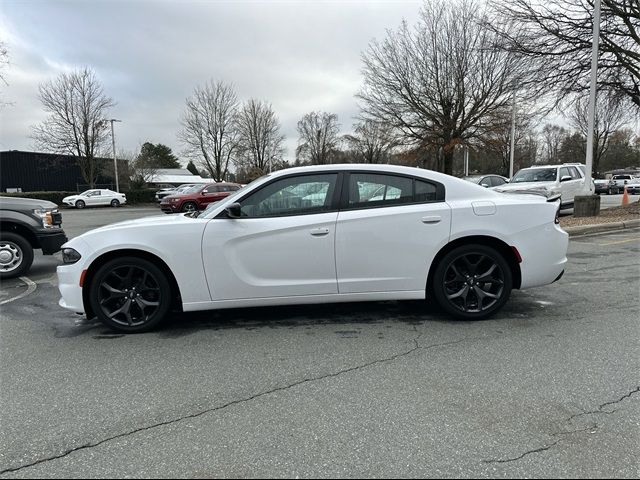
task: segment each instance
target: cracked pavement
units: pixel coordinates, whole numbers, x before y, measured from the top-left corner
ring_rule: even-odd
[[[40,256],[30,277],[39,285],[32,295],[1,306],[0,478],[199,477],[463,477],[467,478],[574,477],[637,478],[639,474],[640,428],[640,303],[640,241],[636,231],[575,239],[570,246],[570,267],[560,283],[514,294],[505,309],[493,319],[481,322],[455,322],[419,302],[393,302],[221,311],[175,316],[162,330],[130,337],[114,333],[93,322],[81,322],[56,306],[55,259]],[[2,284],[3,300],[25,290],[18,280]]]

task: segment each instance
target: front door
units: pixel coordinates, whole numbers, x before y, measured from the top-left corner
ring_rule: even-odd
[[[212,300],[223,300],[329,294],[337,293],[334,247],[337,214],[337,201],[335,195],[338,173],[300,175],[280,178],[269,183],[240,200],[241,218],[215,218],[208,223],[204,233],[202,246],[204,266]]]

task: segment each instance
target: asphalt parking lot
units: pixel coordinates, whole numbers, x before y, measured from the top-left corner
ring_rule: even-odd
[[[571,239],[567,272],[557,284],[514,293],[505,308],[492,319],[479,322],[454,322],[422,302],[390,302],[234,310],[176,315],[158,331],[140,335],[119,335],[59,308],[55,272],[59,258],[38,256],[29,277],[3,282],[0,288],[1,389],[0,478],[189,477],[463,477],[467,478],[578,477],[637,478],[640,474],[640,299],[640,231],[627,231]],[[64,210],[64,228],[70,237],[105,223],[160,213],[156,208]]]

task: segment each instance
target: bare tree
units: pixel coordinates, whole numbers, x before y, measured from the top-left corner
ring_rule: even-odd
[[[625,97],[610,95],[599,95],[597,98],[594,127],[593,166],[594,177],[600,174],[599,164],[606,153],[609,147],[611,135],[618,130],[630,122],[630,106]],[[589,101],[588,96],[584,96],[577,99],[572,110],[569,115],[569,120],[572,125],[582,136],[586,138],[588,130],[588,107]],[[582,151],[586,153],[586,143]]]
[[[304,115],[297,125],[297,129],[299,134],[299,142],[296,152],[297,161],[306,161],[318,165],[331,163],[331,156],[333,152],[337,147],[339,142],[339,131],[340,127],[337,115],[324,112],[311,112]]]
[[[233,87],[222,82],[209,81],[204,87],[197,86],[192,97],[186,99],[186,107],[181,120],[183,128],[179,136],[186,148],[186,154],[198,160],[202,165],[216,181],[221,181],[226,177],[230,160],[237,146],[237,135],[235,127],[235,119],[238,109],[238,102],[237,95]]]
[[[417,23],[413,29],[404,21],[398,30],[389,32],[383,41],[373,41],[362,56],[363,62],[364,85],[359,94],[363,117],[393,126],[406,144],[424,148],[432,146],[442,149],[443,172],[451,174],[454,149],[457,144],[466,143],[481,134],[494,113],[505,109],[510,103],[511,92],[519,85],[521,97],[534,95],[527,78],[529,72],[518,57],[496,47],[499,37],[486,27],[487,15],[475,0],[426,0]]]
[[[568,93],[588,91],[591,65],[594,0],[547,0],[543,1],[521,0],[495,0],[494,4],[499,19],[493,23],[496,32],[505,40],[504,48],[523,56],[538,75],[539,81],[553,86],[558,90],[560,99]],[[636,0],[602,0],[598,72],[598,81],[601,88],[626,95],[640,109],[640,2]]]
[[[499,173],[506,176],[509,176],[510,158],[510,148],[512,117],[512,113],[506,110],[497,113],[489,123],[490,127],[488,127],[475,146],[482,152],[486,152],[496,156],[499,161],[498,165]],[[529,112],[520,112],[516,115],[515,132],[514,167],[526,163],[529,156],[531,144],[528,140],[533,134],[534,115]]]
[[[273,169],[273,166],[281,160],[284,154],[284,142],[285,138],[280,131],[280,123],[270,103],[250,99],[241,108],[236,119],[236,127],[238,134],[238,165],[248,171],[252,171],[256,174],[263,174]]]
[[[393,134],[392,130],[389,126],[370,120],[364,120],[354,126],[354,133],[344,137],[347,142],[357,153],[358,157],[365,163],[377,164],[380,163],[389,163],[393,149],[398,143]]]
[[[553,124],[546,124],[543,128],[541,134],[542,134],[544,154],[544,159],[546,163],[555,164],[559,163],[560,159],[560,149],[564,141],[568,135],[568,131],[563,127]]]
[[[85,181],[92,189],[101,171],[97,161],[100,151],[109,140],[109,124],[106,120],[108,109],[115,105],[114,101],[104,93],[103,88],[92,69],[87,67],[68,73],[62,73],[56,79],[42,83],[39,88],[39,96],[45,111],[50,115],[40,124],[32,127],[31,136],[34,140],[37,148],[47,151],[70,154],[76,157]]]
[[[8,50],[4,42],[0,40],[0,84],[7,85],[9,84],[6,80],[4,70],[8,66],[9,62],[9,57]],[[0,97],[0,106],[4,105]]]

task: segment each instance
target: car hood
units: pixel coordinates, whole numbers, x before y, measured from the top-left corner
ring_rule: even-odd
[[[495,191],[502,192],[528,191],[532,191],[552,188],[556,186],[555,182],[518,182],[520,183],[507,184],[491,188]]]
[[[83,198],[79,195],[71,195],[73,196],[68,196],[63,198],[63,201],[71,201],[76,200],[80,198]]]
[[[58,207],[58,205],[52,202],[45,200],[14,197],[6,197],[0,196],[0,208],[10,210],[22,210],[26,209],[29,210],[41,208],[46,209],[54,209]]]

